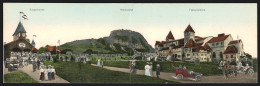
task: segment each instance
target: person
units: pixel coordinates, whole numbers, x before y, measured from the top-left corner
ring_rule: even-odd
[[[97,66],[101,66],[100,63],[100,59],[98,59],[98,61]]]
[[[149,72],[150,66],[147,64],[149,64],[148,61],[145,67],[145,74],[146,76],[150,76],[150,70]]]
[[[40,79],[41,81],[45,80],[44,73],[44,67],[45,66],[41,67],[40,72]]]
[[[239,61],[236,67],[238,71],[242,66],[242,63],[240,62]]]
[[[55,80],[55,73],[56,73],[53,65],[51,68],[52,75],[51,73],[52,77],[52,80]]]
[[[153,76],[153,64],[154,63],[150,62],[150,67],[149,72],[150,70],[150,76]]]
[[[49,65],[47,70],[48,74],[48,80],[52,80],[51,76],[52,70],[51,69],[51,65]]]
[[[132,72],[132,62],[130,60],[129,65],[129,70],[130,68],[129,72]]]
[[[37,60],[37,68],[39,71],[40,63],[39,59],[37,59]]]
[[[101,62],[102,67],[103,69],[103,59]]]
[[[244,67],[244,71],[245,71],[250,67],[249,64],[246,64],[245,69]]]
[[[182,70],[182,66],[180,65],[179,64],[178,70]]]
[[[37,71],[36,70],[36,66],[37,66],[34,58],[32,63],[33,67],[33,72]]]
[[[45,80],[48,80],[48,70],[46,66],[44,68],[44,74]]]
[[[136,68],[135,67],[136,65],[134,61],[132,63],[132,73],[135,74],[136,74]]]
[[[160,66],[161,65],[157,64],[157,68],[156,72],[157,78],[159,78],[160,72]]]

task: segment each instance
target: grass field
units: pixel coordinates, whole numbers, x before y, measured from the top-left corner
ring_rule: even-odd
[[[200,64],[196,65],[193,63],[185,63],[169,62],[153,62],[153,68],[154,72],[156,69],[156,65],[159,64],[160,64],[161,68],[161,71],[164,72],[169,72],[173,73],[174,71],[173,67],[172,66],[173,63],[177,68],[180,65],[184,66],[185,65],[188,70],[191,70],[195,72],[202,73],[202,74],[207,76],[210,75],[215,75],[222,74],[222,71],[218,69],[218,64],[210,62],[201,62]],[[121,68],[129,68],[129,61],[104,61],[104,66],[118,67]],[[136,68],[139,69],[144,70],[144,65],[145,67],[146,63],[145,61],[137,61],[136,64]],[[96,63],[97,62],[93,63],[96,64]]]
[[[114,71],[109,70],[94,66],[89,65],[87,64],[76,62],[55,62],[57,63],[50,62],[46,62],[43,64],[48,65],[53,65],[55,68],[58,76],[62,77],[63,79],[67,80],[71,83],[87,83],[110,84],[165,84],[167,81],[169,85],[170,84],[174,84],[179,82],[177,82],[164,80],[146,76],[142,75],[131,74],[122,72]]]
[[[20,72],[16,72],[5,74],[4,75],[4,83],[38,83],[38,81],[33,80],[30,76],[23,72],[19,71]]]

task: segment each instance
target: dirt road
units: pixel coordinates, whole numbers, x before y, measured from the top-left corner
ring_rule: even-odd
[[[255,73],[251,76],[243,74],[240,74],[236,77],[231,77],[227,79],[224,79],[222,75],[208,76],[202,76],[201,81],[197,81],[197,82],[186,79],[180,80],[178,80],[171,77],[176,75],[173,73],[161,72],[160,78],[165,80],[176,81],[183,83],[257,83],[258,79],[257,77],[258,77],[257,73]],[[119,71],[129,73],[129,69],[125,68],[121,68],[113,67],[103,66],[103,68],[115,71]],[[137,70],[137,73],[135,74],[144,75],[144,70]],[[156,77],[156,71],[153,71],[153,77]],[[93,64],[91,65],[95,66],[97,65]]]

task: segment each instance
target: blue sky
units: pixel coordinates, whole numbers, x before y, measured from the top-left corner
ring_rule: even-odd
[[[28,38],[32,39],[32,35],[38,35],[35,39],[37,49],[38,48],[47,44],[53,45],[57,45],[57,40],[61,40],[61,44],[75,40],[104,37],[109,35],[111,30],[122,29],[130,29],[139,32],[144,35],[150,45],[154,46],[156,40],[163,41],[170,30],[171,30],[175,39],[183,38],[183,32],[190,23],[196,33],[194,34],[202,37],[211,36],[216,36],[220,33],[232,34],[233,39],[237,39],[237,35],[244,42],[245,52],[248,52],[257,57],[257,3],[241,3],[201,4],[197,3],[189,4],[180,3],[176,4],[172,3],[145,3],[147,4],[139,3],[4,3],[4,42],[8,42],[12,41],[12,35],[18,25],[19,19],[19,12],[22,11],[27,15],[29,20],[23,22],[24,26],[27,31]],[[206,11],[191,11],[188,9],[203,9]],[[29,9],[44,9],[44,11],[32,11]],[[133,11],[120,11],[120,9],[133,9]]]

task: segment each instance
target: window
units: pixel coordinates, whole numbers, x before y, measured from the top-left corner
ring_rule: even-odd
[[[218,44],[220,43],[216,43],[216,46],[220,45]]]
[[[190,54],[187,54],[187,56],[190,56]]]
[[[203,54],[200,55],[203,56]]]
[[[212,42],[212,46],[215,46],[214,42],[213,44]]]
[[[223,45],[223,42],[221,42],[221,45]]]
[[[231,58],[233,58],[233,55],[231,55]]]

